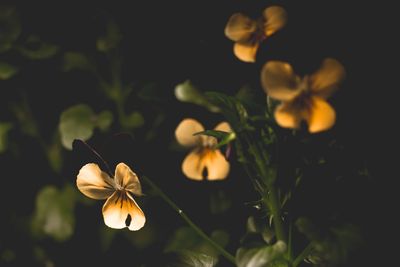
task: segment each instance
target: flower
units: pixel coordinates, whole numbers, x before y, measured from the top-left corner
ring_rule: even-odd
[[[320,132],[329,129],[334,125],[336,117],[335,111],[326,100],[338,87],[338,84],[344,79],[345,73],[344,67],[335,59],[327,58],[323,62],[319,70],[312,75],[301,78],[294,74],[291,65],[285,62],[275,61],[270,61],[265,64],[261,73],[261,80],[264,90],[269,97],[281,101],[281,103],[275,110],[274,115],[277,122],[281,127],[298,129],[302,120],[307,122],[309,132],[314,133]]]
[[[234,47],[234,54],[241,60],[245,62],[255,62],[255,57],[260,43],[284,26],[287,20],[287,14],[285,10],[278,6],[272,6],[265,9],[261,18],[254,20],[241,13],[236,13],[231,16],[225,28],[225,35],[230,39],[235,42]]]
[[[131,195],[140,196],[142,195],[141,185],[136,174],[124,163],[120,163],[116,166],[114,178],[110,178],[108,174],[102,171],[97,164],[90,163],[83,166],[80,170],[76,181],[78,189],[85,195],[90,198],[97,199],[107,199],[102,209],[103,216],[105,224],[110,227],[116,229],[121,229],[127,227],[132,231],[140,230],[145,225],[145,215]]]
[[[187,118],[182,121],[175,130],[175,135],[177,140],[182,146],[189,147],[194,147],[192,151],[187,155],[182,164],[182,172],[189,178],[195,180],[201,180],[205,179],[210,180],[218,180],[225,179],[229,172],[230,167],[229,163],[225,158],[219,149],[214,149],[214,147],[217,143],[217,139],[213,137],[201,135],[195,136],[193,134],[204,131],[204,127],[196,119]],[[227,132],[231,132],[231,128],[227,122],[220,122],[215,128],[215,130]]]

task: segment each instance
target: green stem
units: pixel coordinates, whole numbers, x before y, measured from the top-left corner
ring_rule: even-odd
[[[178,207],[160,188],[147,177],[146,176],[142,176],[143,180],[151,186],[164,201],[174,209],[191,228],[201,237],[218,251],[228,260],[234,264],[235,264],[235,257],[228,252],[217,243],[213,240],[200,229],[183,211],[183,210]]]
[[[269,187],[269,196],[268,196],[271,212],[273,216],[273,222],[276,234],[278,240],[281,240],[287,243],[286,232],[285,234],[283,223],[282,221],[280,208],[278,196],[276,188],[272,185],[270,186]]]
[[[303,251],[299,254],[293,262],[292,265],[292,267],[297,267],[311,252],[314,247],[313,243],[310,243],[309,245],[305,247]]]

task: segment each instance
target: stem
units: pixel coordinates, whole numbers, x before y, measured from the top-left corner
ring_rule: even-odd
[[[304,249],[296,258],[293,262],[292,265],[292,267],[297,267],[310,253],[314,247],[313,243],[309,243]]]
[[[228,252],[217,243],[213,240],[200,229],[183,211],[183,210],[178,207],[160,188],[147,177],[146,176],[142,176],[143,180],[151,186],[164,201],[174,209],[191,228],[201,237],[211,245],[218,251],[228,260],[234,264],[235,264],[235,257]]]
[[[276,189],[273,185],[269,186],[269,198],[268,196],[271,212],[273,216],[273,221],[276,234],[278,240],[281,240],[287,243],[286,233],[285,233],[281,216],[280,207],[279,203],[278,196]]]

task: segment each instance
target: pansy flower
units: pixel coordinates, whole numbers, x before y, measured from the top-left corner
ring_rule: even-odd
[[[236,13],[231,16],[225,28],[225,35],[230,39],[235,42],[233,50],[235,55],[241,60],[245,62],[255,62],[256,53],[261,42],[263,41],[280,29],[286,24],[287,18],[287,13],[282,7],[276,6],[267,7],[263,12],[262,17],[256,20],[252,19],[241,13]]]
[[[301,78],[294,73],[291,65],[285,62],[275,61],[267,62],[264,66],[261,73],[261,80],[263,88],[269,97],[281,101],[281,103],[275,110],[274,115],[277,122],[281,127],[295,129],[299,128],[302,121],[307,121],[309,132],[314,133],[323,131],[329,129],[334,125],[336,117],[335,111],[332,107],[326,100],[338,87],[339,83],[344,79],[345,73],[344,67],[335,59],[328,58],[323,61],[321,68],[311,75]]]
[[[116,229],[121,229],[126,227],[130,230],[135,231],[141,229],[145,223],[145,215],[131,195],[140,196],[142,195],[141,185],[137,176],[126,164],[120,163],[116,166],[114,178],[112,178],[106,173],[101,170],[97,164],[90,163],[83,166],[80,170],[76,181],[78,189],[86,196],[93,199],[107,199],[102,209],[103,216],[105,224],[110,227]]]
[[[214,148],[217,143],[217,139],[211,136],[199,135],[193,135],[204,130],[203,125],[194,119],[187,118],[182,121],[175,130],[175,136],[180,145],[194,149],[187,155],[182,164],[182,170],[185,176],[194,180],[201,180],[205,179],[210,180],[218,180],[225,179],[229,172],[230,167],[229,163],[219,149]],[[231,128],[227,122],[221,122],[213,129],[220,131],[231,132]]]

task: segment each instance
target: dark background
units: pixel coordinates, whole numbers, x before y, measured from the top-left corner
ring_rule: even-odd
[[[326,57],[337,58],[345,67],[348,76],[331,101],[337,112],[337,123],[331,132],[316,136],[306,153],[324,153],[324,142],[334,137],[345,149],[327,153],[331,162],[327,169],[309,171],[309,180],[304,183],[304,190],[301,204],[290,206],[294,214],[311,215],[322,220],[332,213],[337,213],[343,218],[360,226],[365,238],[364,246],[352,256],[349,266],[377,266],[388,257],[382,245],[388,229],[382,230],[387,224],[382,219],[390,215],[386,210],[384,189],[388,187],[383,158],[385,147],[381,141],[387,135],[382,133],[386,126],[384,104],[381,99],[386,89],[383,61],[387,52],[384,29],[387,7],[368,3],[350,4],[346,1],[134,1],[125,4],[110,2],[94,4],[82,3],[76,4],[65,1],[42,4],[31,2],[16,4],[25,32],[34,32],[50,42],[60,45],[62,51],[78,51],[95,55],[95,40],[102,32],[106,18],[113,18],[121,28],[123,34],[124,80],[141,86],[149,82],[156,83],[163,101],[135,105],[152,119],[158,111],[165,114],[165,119],[153,141],[146,143],[140,141],[147,127],[137,132],[133,141],[123,136],[104,135],[89,141],[112,165],[124,160],[140,175],[145,174],[155,180],[207,232],[217,228],[224,228],[232,235],[228,251],[235,251],[245,230],[246,216],[254,212],[247,202],[257,200],[249,182],[238,165],[234,162],[230,178],[224,182],[210,183],[194,183],[184,178],[180,171],[180,164],[186,153],[169,149],[174,141],[173,131],[182,118],[194,117],[202,121],[206,128],[211,128],[224,118],[193,105],[180,103],[173,96],[174,85],[190,79],[205,90],[214,90],[234,94],[245,84],[249,84],[263,100],[263,94],[259,81],[259,74],[264,62],[272,59],[289,61],[298,74],[312,73]],[[123,264],[134,266],[160,256],[165,241],[172,231],[183,224],[179,217],[158,198],[146,197],[142,201],[149,225],[156,225],[158,239],[146,249],[135,249],[124,237],[118,237],[107,252],[101,253],[97,228],[102,227],[100,210],[102,202],[90,207],[78,205],[76,211],[76,227],[74,236],[66,243],[57,243],[47,239],[39,241],[30,238],[27,232],[21,230],[22,218],[28,218],[34,209],[34,196],[43,185],[73,183],[80,167],[94,157],[88,152],[65,152],[66,162],[62,174],[56,177],[47,166],[46,160],[35,141],[17,134],[14,138],[21,144],[20,157],[16,159],[9,155],[0,156],[4,182],[1,200],[4,204],[2,219],[1,242],[17,248],[18,264],[32,261],[32,248],[37,242],[48,249],[56,266],[85,265],[101,266]],[[114,107],[96,88],[96,82],[86,74],[78,73],[66,74],[61,71],[62,56],[39,62],[20,61],[24,64],[13,91],[1,95],[1,119],[9,119],[13,116],[7,109],[7,103],[18,99],[21,92],[25,92],[44,135],[47,139],[57,126],[60,113],[69,106],[80,103],[87,103],[95,110]],[[267,6],[278,3],[287,10],[289,18],[288,25],[260,46],[255,64],[242,63],[232,53],[232,42],[224,36],[224,28],[229,17],[237,11],[256,16]],[[234,208],[221,215],[209,215],[209,194],[224,189],[232,199]],[[371,177],[354,175],[361,166],[367,166]],[[333,177],[336,172],[344,177],[338,182],[320,176]],[[291,154],[291,148],[287,147],[283,153]]]

